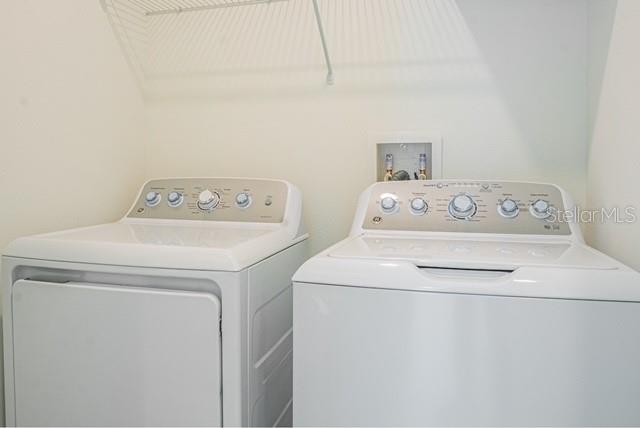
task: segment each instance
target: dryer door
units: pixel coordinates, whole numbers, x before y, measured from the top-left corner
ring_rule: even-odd
[[[205,293],[126,287],[106,284],[66,283],[62,284],[24,280],[19,280],[14,285],[12,292],[16,422],[20,426],[136,426],[141,425],[164,426],[219,426],[221,422],[221,369],[219,321],[220,317],[220,302],[216,296]]]

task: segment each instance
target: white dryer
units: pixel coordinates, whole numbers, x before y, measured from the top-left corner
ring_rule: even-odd
[[[9,426],[269,426],[291,424],[292,342],[291,275],[306,258],[306,232],[302,224],[301,193],[287,181],[229,178],[156,179],[145,183],[127,216],[115,223],[21,238],[10,244],[4,252],[2,263],[6,421]]]
[[[574,206],[567,194],[554,185],[492,181],[443,181],[375,183],[362,194],[349,237],[306,262],[294,276],[294,426],[607,426],[640,425],[640,274],[584,244],[578,225],[570,221]]]

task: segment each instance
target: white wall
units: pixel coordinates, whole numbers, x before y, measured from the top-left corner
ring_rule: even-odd
[[[306,219],[314,236],[315,251],[343,237],[349,228],[356,196],[373,178],[372,149],[367,141],[367,132],[428,130],[442,135],[444,142],[444,172],[447,177],[500,178],[551,181],[563,185],[580,201],[584,200],[587,155],[586,88],[586,9],[584,0],[488,0],[320,1],[338,79],[333,87],[324,86],[324,68],[310,2],[298,0],[261,7],[220,10],[214,22],[200,14],[184,14],[182,28],[169,18],[152,27],[152,36],[162,38],[165,29],[206,28],[199,38],[177,37],[178,42],[154,53],[146,117],[129,73],[97,1],[72,0],[7,2],[0,24],[3,59],[0,108],[2,143],[0,187],[5,200],[0,208],[0,247],[18,235],[110,220],[122,214],[144,176],[217,175],[284,177],[299,185],[306,196]],[[178,60],[168,60],[157,53],[173,53]]]
[[[607,62],[609,49],[614,22],[617,4],[617,0],[588,0],[587,5],[587,47],[588,65],[587,69],[588,85],[589,134],[590,138],[590,143],[593,135],[594,127],[598,110],[603,80]]]
[[[590,153],[588,191],[588,209],[636,207],[636,214],[640,215],[640,191],[638,187],[640,159],[640,54],[638,48],[640,37],[640,2],[633,0],[618,0],[612,27],[606,23],[612,9],[602,13],[603,4],[596,2],[590,5],[590,15],[595,23],[590,27],[597,32],[592,35],[591,53],[596,61],[605,57],[601,86],[597,75],[592,77],[590,88],[594,97],[599,99],[593,118],[593,134]],[[620,224],[610,220],[602,223],[594,223],[589,226],[589,240],[592,245],[630,265],[636,269],[640,269],[640,252],[637,247],[640,240],[640,223]],[[602,40],[609,40],[608,49],[602,47]]]
[[[178,64],[157,63],[147,112],[150,134],[148,150],[150,175],[219,175],[281,177],[300,185],[305,198],[306,220],[310,226],[316,251],[346,236],[357,196],[374,178],[371,148],[367,141],[367,132],[432,130],[442,135],[444,142],[444,173],[446,177],[522,179],[555,182],[567,188],[579,202],[584,200],[587,156],[586,8],[585,1],[529,0],[515,2],[510,0],[407,0],[399,3],[383,0],[322,1],[321,5],[336,69],[336,85],[325,87],[321,53],[309,2],[274,3],[266,10],[235,12],[231,19],[218,12],[216,24],[208,27],[216,36],[206,33],[194,36],[198,47],[205,40],[221,40],[207,59],[199,63],[178,45],[172,52],[182,52]],[[198,28],[196,23],[176,19],[196,19],[184,16],[161,24],[175,28]],[[201,73],[188,74],[183,64],[201,66]]]
[[[120,216],[130,203],[144,175],[143,156],[145,132],[144,105],[98,1],[81,0],[20,0],[3,2],[0,17],[0,236],[0,249],[17,236],[110,221]],[[3,401],[0,387],[0,422],[3,414]]]
[[[144,176],[143,156],[145,132],[144,105],[104,14],[97,1],[77,0],[20,0],[3,2],[0,17],[0,50],[2,61],[0,71],[0,196],[0,249],[16,236],[114,220],[126,210]]]

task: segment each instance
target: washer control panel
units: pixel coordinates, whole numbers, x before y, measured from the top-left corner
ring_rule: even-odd
[[[447,232],[553,235],[571,235],[571,229],[561,213],[566,209],[560,189],[552,185],[520,182],[462,181],[432,181],[383,182],[375,184],[371,189],[363,225],[363,229]]]
[[[145,184],[136,203],[127,216],[133,218],[166,219],[278,223],[283,221],[286,207],[288,188],[285,182],[274,180],[222,178],[177,178],[153,180]]]

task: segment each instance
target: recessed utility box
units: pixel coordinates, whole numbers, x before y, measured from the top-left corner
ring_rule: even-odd
[[[370,140],[375,146],[375,155],[376,181],[433,179],[442,178],[442,142],[440,138],[432,134],[420,133],[379,133],[370,135]]]

